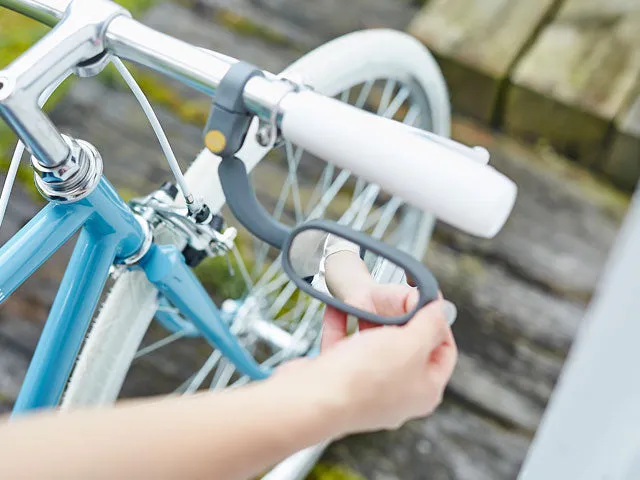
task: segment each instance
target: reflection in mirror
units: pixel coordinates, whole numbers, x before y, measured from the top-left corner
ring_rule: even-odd
[[[401,309],[406,303],[402,300],[410,295],[417,297],[417,291],[406,283],[405,269],[385,257],[363,248],[359,245],[336,234],[314,228],[299,231],[291,241],[288,253],[288,258],[293,271],[297,277],[305,282],[314,293],[326,294],[363,312],[387,318],[401,317],[408,312]]]

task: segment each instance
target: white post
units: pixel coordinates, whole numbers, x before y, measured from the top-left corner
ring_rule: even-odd
[[[519,476],[519,480],[604,480],[640,480],[640,189],[636,194],[613,249],[606,269],[579,332]]]

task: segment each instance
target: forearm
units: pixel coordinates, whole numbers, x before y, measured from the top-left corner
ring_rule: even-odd
[[[325,279],[329,292],[334,296],[343,300],[349,297],[350,293],[355,289],[362,290],[362,288],[374,282],[363,260],[356,254],[350,251],[339,251],[328,256],[325,261]]]
[[[207,393],[192,397],[150,402],[129,402],[112,409],[101,409],[61,414],[46,413],[0,425],[0,478],[151,478],[155,479],[174,478],[244,479],[257,474],[291,453],[325,439],[344,435],[338,396],[309,370],[309,375],[287,378],[286,372],[273,378],[247,387],[220,393]]]

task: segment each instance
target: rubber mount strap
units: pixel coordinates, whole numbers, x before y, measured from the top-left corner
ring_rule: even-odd
[[[203,138],[205,146],[213,153],[222,157],[232,156],[239,150],[244,141],[253,115],[247,109],[243,99],[243,94],[246,83],[255,76],[264,76],[263,72],[253,65],[243,62],[238,62],[232,65],[221,81],[216,91],[215,97],[204,129]]]
[[[290,232],[289,228],[275,220],[264,208],[257,199],[250,183],[244,163],[236,157],[226,157],[218,166],[219,177],[228,206],[238,220],[254,235],[277,249],[281,249]]]

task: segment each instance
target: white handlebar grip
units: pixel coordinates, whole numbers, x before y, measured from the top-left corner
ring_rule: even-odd
[[[406,128],[397,122],[374,115],[310,91],[287,95],[281,103],[283,112],[282,131],[286,138],[314,155],[379,185],[384,189],[411,204],[468,233],[487,238],[493,237],[505,223],[514,205],[517,189],[515,183],[491,167],[470,158],[463,153],[416,133],[416,129]]]

